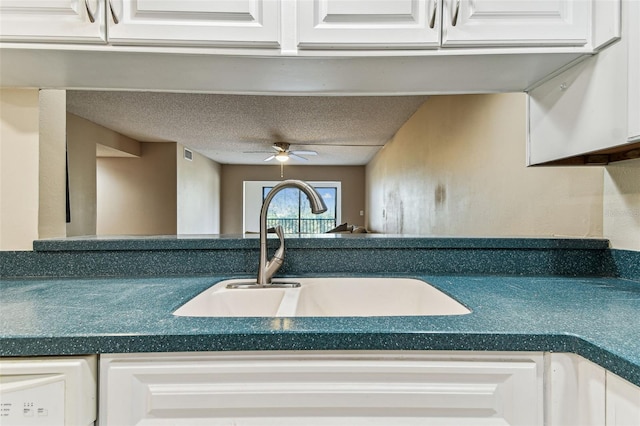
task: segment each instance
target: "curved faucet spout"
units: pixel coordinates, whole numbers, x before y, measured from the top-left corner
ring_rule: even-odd
[[[305,182],[300,180],[284,180],[272,188],[265,199],[261,208],[260,221],[260,259],[257,280],[257,284],[263,286],[271,283],[271,279],[280,267],[284,261],[284,234],[281,225],[276,226],[276,232],[280,241],[280,246],[271,260],[267,260],[267,214],[270,203],[277,193],[286,188],[298,188],[308,197],[311,207],[312,213],[317,214],[323,213],[327,210],[326,206],[322,198],[312,186]]]

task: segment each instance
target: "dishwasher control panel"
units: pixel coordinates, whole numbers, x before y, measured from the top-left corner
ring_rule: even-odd
[[[93,425],[96,419],[97,403],[97,355],[86,356],[50,357],[30,357],[0,358],[0,426],[86,426]]]
[[[65,385],[63,376],[57,375],[52,377],[42,376],[21,376],[22,380],[29,382],[29,386],[9,392],[3,392],[0,396],[0,426],[24,426],[37,425],[64,426]],[[16,386],[21,384],[13,382]]]

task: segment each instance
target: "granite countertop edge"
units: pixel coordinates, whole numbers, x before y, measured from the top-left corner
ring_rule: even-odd
[[[568,237],[441,237],[414,235],[374,234],[317,234],[315,235],[287,235],[287,248],[292,249],[334,249],[339,248],[362,249],[413,249],[417,248],[430,249],[567,249],[600,250],[610,248],[608,239]],[[41,252],[74,251],[146,250],[222,250],[259,249],[259,236],[254,234],[247,235],[177,235],[155,236],[97,236],[46,239],[33,241],[33,250]]]
[[[160,334],[120,335],[18,337],[0,338],[0,357],[51,356],[68,356],[117,353],[227,352],[238,351],[423,351],[532,352],[574,353],[614,373],[640,387],[640,365],[585,338],[570,333],[552,334],[531,334],[444,332],[368,332],[362,331],[319,332],[292,332],[262,333],[167,335]]]

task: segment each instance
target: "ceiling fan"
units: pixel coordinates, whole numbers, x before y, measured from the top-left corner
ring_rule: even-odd
[[[276,142],[271,146],[276,152],[270,156],[264,159],[265,163],[274,159],[282,163],[287,162],[290,158],[299,161],[307,161],[309,160],[301,155],[312,156],[318,155],[316,151],[302,150],[298,150],[290,151],[290,144],[286,142]]]

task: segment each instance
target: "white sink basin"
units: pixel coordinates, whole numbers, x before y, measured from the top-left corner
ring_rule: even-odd
[[[407,316],[459,315],[471,313],[469,309],[434,287],[421,280],[404,278],[351,278],[313,278],[279,279],[278,282],[299,282],[301,286],[296,288],[228,289],[226,285],[248,280],[229,280],[223,281],[199,294],[173,313],[178,316],[207,317],[290,317]]]

